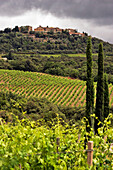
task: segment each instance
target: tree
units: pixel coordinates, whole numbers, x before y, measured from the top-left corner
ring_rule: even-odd
[[[91,86],[91,114],[90,112],[91,116],[91,126],[93,129],[94,131],[94,117],[92,115],[94,112],[94,92],[95,94],[94,87],[94,81],[92,77]]]
[[[10,50],[9,53],[7,57],[8,60],[12,60],[12,52]]]
[[[91,37],[89,37],[87,44],[86,56],[87,58],[87,74],[86,89],[86,117],[88,120],[87,124],[88,122],[90,126],[93,126],[93,122],[91,116],[93,112],[94,98],[94,90],[93,86],[92,73],[92,50]],[[87,131],[91,130],[86,126]]]
[[[4,31],[4,33],[10,33],[11,32],[11,28],[5,28]]]
[[[18,26],[14,26],[16,27],[12,29],[12,32],[19,32],[19,27]]]
[[[96,100],[96,104],[95,117],[96,115],[95,124],[95,133],[97,133],[97,129],[102,125],[100,124],[101,125],[97,124],[100,122],[98,121],[103,122],[104,118],[104,58],[103,49],[103,45],[101,42],[99,45],[98,61],[98,70],[97,85],[97,89]]]
[[[104,118],[108,118],[107,117],[109,114],[109,94],[108,83],[108,79],[106,73],[104,76]]]

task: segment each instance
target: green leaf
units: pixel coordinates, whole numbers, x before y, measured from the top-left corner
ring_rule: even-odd
[[[0,167],[2,167],[3,163],[0,159]]]

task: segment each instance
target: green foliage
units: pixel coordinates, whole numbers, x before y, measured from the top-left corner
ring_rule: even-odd
[[[95,92],[94,83],[93,78],[91,82],[91,88],[92,86],[91,91],[91,95],[92,93],[91,98],[91,103],[92,105],[91,104],[92,108],[92,113],[94,110],[94,104],[95,94],[94,96]]]
[[[53,122],[51,128],[45,124],[43,120],[37,121],[38,122],[30,121],[27,119],[18,120],[18,117],[15,117],[15,121],[13,125],[13,123],[6,123],[0,118],[0,170],[9,169],[27,169],[31,170],[38,169],[42,169],[40,170],[47,169],[64,170],[68,169],[75,170],[73,169],[84,170],[88,170],[89,168],[87,164],[87,151],[84,150],[84,145],[85,141],[84,136],[89,137],[91,141],[93,141],[94,145],[93,152],[93,166],[89,169],[112,169],[113,164],[112,153],[110,146],[113,138],[113,129],[109,127],[110,123],[111,115],[104,121],[103,128],[98,129],[98,135],[94,135],[93,130],[89,133],[86,132],[86,127],[85,123],[86,121],[85,117],[81,122],[81,124],[79,127],[76,123],[72,126],[67,125],[69,124],[62,125],[62,120],[59,119],[58,114],[57,117]],[[56,143],[58,137],[60,140],[59,145]],[[106,127],[105,132],[103,129]],[[103,138],[107,135],[106,139]],[[78,140],[78,136],[81,138]]]
[[[12,49],[7,53],[9,54],[2,54],[0,55],[2,58],[6,58],[8,59],[7,61],[1,60],[0,61],[0,69],[20,70],[26,71],[39,72],[47,73],[53,75],[57,75],[74,78],[78,78],[82,80],[86,80],[87,74],[86,72],[87,68],[87,64],[85,54],[59,54],[52,55],[52,54],[47,55],[35,54],[17,54],[13,52],[13,49]],[[109,82],[113,83],[113,61],[113,57],[107,57],[105,58],[104,67],[105,71],[108,76],[108,82],[111,83]],[[92,54],[93,62],[93,69],[92,76],[95,82],[96,80],[97,82],[98,66],[97,64],[98,62],[97,54]],[[10,54],[11,52],[11,56],[10,58]]]
[[[23,97],[24,96],[19,96],[10,92],[8,93],[0,92],[0,108],[1,112],[0,116],[6,120],[9,121],[9,117],[7,113],[6,115],[7,112],[12,112],[16,115],[18,115],[20,119],[24,116],[20,113],[24,112],[26,116],[34,120],[41,119],[39,118],[44,118],[45,121],[51,120],[51,119],[56,117],[56,113],[58,113],[58,107],[53,104],[45,99],[32,98],[28,99]],[[13,121],[13,116],[12,119]]]
[[[93,102],[94,98],[94,92],[93,90],[94,86],[93,88],[92,73],[92,50],[91,37],[89,37],[87,45],[86,55],[87,59],[87,74],[86,89],[86,116],[89,121],[90,126],[93,127],[91,119],[91,115],[93,114],[93,110],[94,100]],[[88,129],[87,129],[88,131],[90,130]]]
[[[82,87],[85,88],[85,82],[78,80],[74,80],[69,78],[53,76],[47,74],[37,73],[28,72],[18,71],[0,70],[0,91],[11,91],[14,93],[24,95],[29,98],[33,95],[35,97],[46,98],[50,101],[54,102],[58,101],[58,105],[61,105],[62,101],[67,105],[71,105],[76,106],[73,99],[78,95],[77,103],[78,101],[81,107],[85,101],[85,97],[84,100],[81,104],[81,97],[80,93],[82,93]],[[71,86],[73,88],[73,92],[70,91]],[[76,91],[76,95],[75,96],[74,91]],[[85,96],[85,92],[84,90],[84,94]],[[71,103],[71,99],[73,100]],[[69,101],[67,100],[70,99]],[[73,95],[74,93],[74,97]]]
[[[76,121],[80,121],[81,119],[84,115],[84,108],[80,108],[64,106],[57,106],[46,99],[42,98],[38,98],[34,97],[26,98],[23,96],[14,94],[10,92],[0,92],[0,117],[4,119],[6,122],[10,122],[14,121],[14,116],[13,118],[10,114],[12,111],[19,119],[23,119],[21,118],[26,117],[32,120],[36,120],[35,121],[43,118],[48,125],[48,122],[53,120],[57,115],[58,112],[59,114],[59,115],[64,121],[70,123],[68,124],[73,124],[75,120]],[[23,113],[25,114],[22,114]]]
[[[10,28],[5,28],[4,31],[0,31],[0,51],[1,53],[5,53],[9,52],[10,49],[12,49],[16,52],[24,52],[35,53],[35,54],[38,52],[46,54],[58,54],[63,53],[67,54],[72,53],[85,53],[85,51],[87,44],[87,39],[88,37],[86,33],[84,37],[82,37],[78,35],[69,35],[69,33],[65,31],[61,32],[63,33],[58,33],[54,34],[53,32],[48,32],[48,34],[41,33],[32,31],[29,32],[28,28],[29,27],[25,26],[20,27],[20,31],[22,32],[19,32],[19,28],[18,26],[14,26],[16,27],[11,30]],[[98,44],[101,42],[103,42],[106,50],[106,54],[110,54],[109,55],[113,54],[113,48],[112,44],[110,44],[101,40],[96,38],[92,38],[93,46],[93,53],[97,53],[98,49]]]
[[[75,107],[85,107],[86,97],[86,83],[87,82],[76,79],[74,79],[63,77],[54,76],[46,74],[40,73],[27,72],[11,70],[0,70],[0,91],[6,92],[8,91],[12,91],[13,93],[22,95],[25,97],[31,98],[30,97],[30,96],[43,98],[47,98],[49,101],[56,102],[56,99],[57,101],[60,94],[59,103],[58,101],[57,105],[62,105]],[[110,107],[112,106],[113,102],[112,98],[113,96],[113,92],[112,94],[113,89],[112,84],[109,84],[110,100]],[[94,90],[92,87],[92,90],[96,91],[96,83],[94,83]],[[96,95],[94,93],[94,96],[92,95],[93,98],[96,99]]]
[[[19,27],[18,26],[14,26],[16,27],[12,29],[12,32],[19,32]]]
[[[108,83],[107,76],[105,73],[104,78],[104,118],[107,118],[109,114],[109,94]]]
[[[96,112],[95,110],[96,118],[97,116],[102,123],[104,119],[104,57],[103,50],[103,46],[101,43],[99,46],[98,61],[98,74],[97,89],[96,104]],[[95,120],[95,130],[97,133],[98,126],[98,122],[99,121]]]

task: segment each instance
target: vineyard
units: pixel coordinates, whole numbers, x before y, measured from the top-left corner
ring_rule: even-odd
[[[98,129],[98,134],[94,135],[93,128],[88,134],[86,131],[86,124],[87,120],[84,116],[80,122],[74,121],[73,125],[66,123],[66,121],[61,118],[59,113],[56,113],[56,117],[55,117],[47,123],[47,122],[44,118],[34,121],[24,117],[25,113],[26,112],[22,112],[23,118],[19,120],[19,116],[14,114],[13,112],[8,112],[8,116],[11,118],[13,115],[13,121],[5,122],[4,118],[0,118],[0,169],[3,170],[7,169],[18,170],[23,169],[32,170],[37,169],[44,170],[42,169],[55,170],[68,170],[109,169],[113,169],[113,154],[112,149],[113,135],[113,128],[111,128],[112,120],[112,114],[109,114],[108,118],[104,119],[103,126]],[[70,78],[54,76],[46,74],[40,73],[26,72],[22,71],[0,70],[0,90],[4,92],[12,91],[12,93],[21,95],[28,98],[35,96],[41,98],[46,98],[55,104],[58,105],[72,106],[81,107],[85,106],[86,98],[86,82],[75,79],[70,79]],[[90,168],[87,159],[87,153],[92,151],[87,146],[87,140],[93,141],[93,156],[92,163]],[[112,84],[109,84],[110,98],[110,105],[113,106],[113,88]],[[95,89],[95,98],[96,96],[96,91]],[[96,84],[93,86],[96,88]]]
[[[0,121],[0,168],[2,170],[18,170],[22,169],[31,170],[53,170],[89,170],[87,169],[93,170],[97,170],[101,169],[102,170],[106,169],[111,170],[113,167],[113,159],[112,155],[113,153],[110,147],[113,136],[113,129],[108,127],[110,123],[109,119],[113,116],[110,114],[108,119],[104,121],[104,127],[98,129],[98,135],[95,135],[91,129],[90,133],[86,133],[85,119],[81,120],[82,125],[77,128],[76,123],[70,127],[68,124],[62,125],[59,117],[53,120],[52,127],[48,127],[48,126],[44,124],[43,120],[37,121],[38,122],[30,121],[27,119],[18,120],[14,123],[5,123],[1,118]],[[93,164],[89,169],[87,162],[87,154],[88,148],[84,149],[85,139],[85,135],[87,138],[87,135],[94,144],[93,155]],[[103,132],[103,128],[106,130]]]
[[[12,91],[13,93],[22,95],[29,98],[29,97],[33,97],[46,98],[52,102],[57,105],[74,106],[81,107],[85,106],[86,96],[86,82],[80,80],[63,77],[54,76],[46,74],[29,72],[4,70],[0,70],[0,91],[4,91],[4,92],[8,91]],[[110,106],[112,106],[113,104],[113,88],[112,84],[109,84],[110,102]],[[95,98],[96,96],[96,89],[95,91]],[[96,88],[96,83],[95,85],[95,90]]]

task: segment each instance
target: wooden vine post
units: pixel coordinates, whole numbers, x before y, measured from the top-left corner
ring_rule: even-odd
[[[87,162],[89,166],[92,166],[93,164],[93,141],[88,141],[88,145],[87,156]]]

